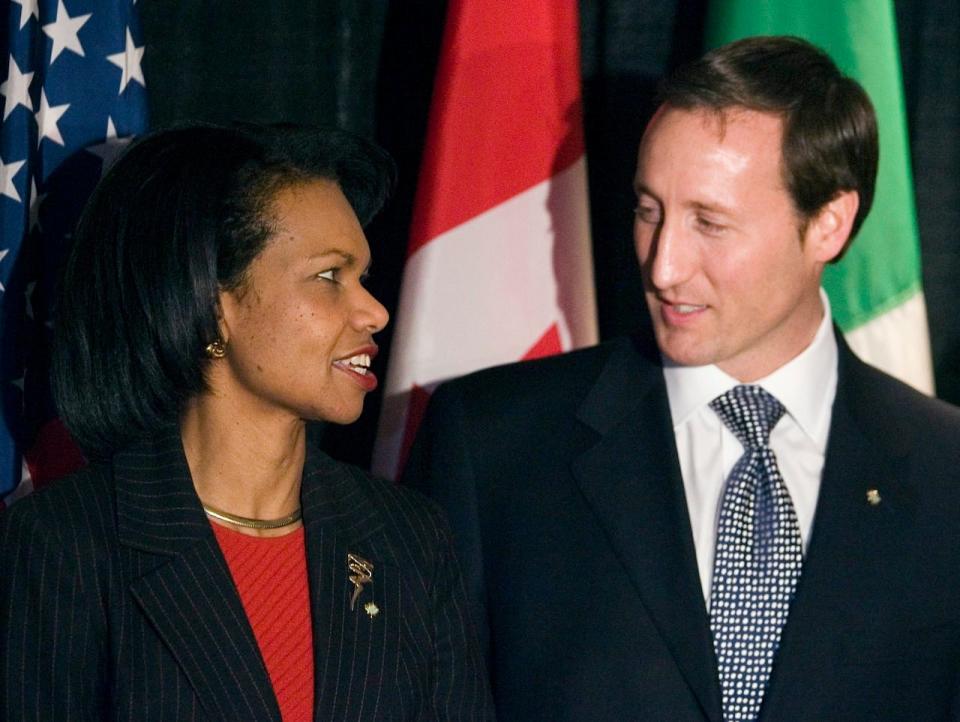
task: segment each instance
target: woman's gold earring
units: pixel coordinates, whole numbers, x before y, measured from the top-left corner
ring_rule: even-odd
[[[208,358],[215,359],[219,359],[225,357],[225,342],[218,338],[216,341],[212,342],[206,346],[205,351]]]

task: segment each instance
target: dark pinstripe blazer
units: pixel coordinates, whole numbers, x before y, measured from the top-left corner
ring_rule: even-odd
[[[223,557],[193,489],[178,433],[174,430],[117,454],[109,464],[92,466],[18,502],[0,518],[0,628],[2,677],[0,715],[5,720],[281,720],[278,707],[258,648]],[[311,602],[315,672],[315,720],[480,720],[492,717],[488,689],[443,516],[419,495],[374,478],[308,449],[301,491]],[[347,553],[354,552],[374,563],[373,577],[352,612]],[[373,600],[380,612],[371,618],[362,607]]]

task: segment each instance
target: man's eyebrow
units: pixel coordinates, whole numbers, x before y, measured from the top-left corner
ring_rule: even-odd
[[[692,201],[686,204],[689,208],[699,211],[718,213],[730,216],[736,215],[734,209],[719,202]],[[654,199],[658,198],[646,185],[641,182],[634,182],[634,190],[637,197],[644,196],[649,196]]]
[[[721,203],[709,203],[698,201],[694,201],[688,204],[693,209],[700,211],[719,213],[726,215],[735,215],[734,209]]]

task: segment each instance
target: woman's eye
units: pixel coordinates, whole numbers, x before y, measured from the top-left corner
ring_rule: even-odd
[[[333,268],[321,272],[316,275],[317,278],[327,280],[335,283],[338,279],[338,275],[339,269]]]

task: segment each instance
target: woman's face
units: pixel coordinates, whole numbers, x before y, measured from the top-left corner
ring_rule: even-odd
[[[220,293],[222,335],[226,343],[226,356],[214,364],[210,379],[213,392],[235,404],[239,418],[257,420],[277,416],[284,418],[350,423],[359,417],[366,393],[374,389],[378,382],[368,367],[377,350],[371,337],[388,323],[388,311],[363,287],[362,280],[370,262],[369,246],[353,210],[335,181],[318,180],[283,188],[273,199],[272,210],[277,230],[247,269],[246,281],[238,291]]]

